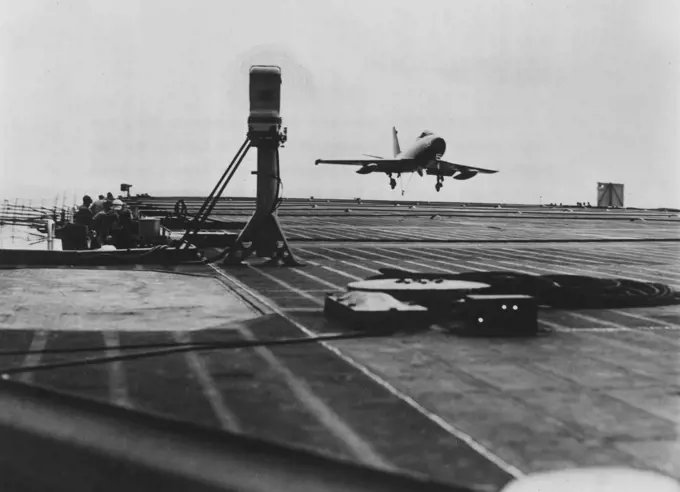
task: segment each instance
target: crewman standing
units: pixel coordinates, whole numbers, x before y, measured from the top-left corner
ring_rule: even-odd
[[[100,212],[104,211],[104,202],[106,201],[104,195],[99,194],[101,195],[98,196],[98,200],[94,201],[90,208],[94,217],[95,216]]]
[[[118,215],[112,208],[112,203],[104,200],[104,210],[95,215],[93,219],[93,227],[96,232],[97,237],[96,238],[97,246],[105,245],[105,239],[111,235],[112,228],[118,219]]]
[[[85,250],[88,249],[88,238],[92,235],[93,215],[91,210],[92,200],[90,196],[84,195],[82,204],[73,215],[73,224],[66,224],[63,230],[62,245],[63,249]]]
[[[90,208],[93,201],[89,195],[85,195],[83,198],[83,203],[74,214],[73,219],[74,223],[78,225],[82,225],[88,227],[88,229],[92,227],[93,214]]]

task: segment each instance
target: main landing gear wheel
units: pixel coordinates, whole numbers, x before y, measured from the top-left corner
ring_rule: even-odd
[[[395,189],[397,182],[394,178],[390,178],[390,185],[391,189]]]
[[[439,192],[441,189],[443,185],[443,176],[437,176],[437,182],[435,186],[436,191]]]

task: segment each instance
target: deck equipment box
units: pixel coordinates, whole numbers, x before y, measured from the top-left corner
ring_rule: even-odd
[[[365,331],[380,332],[417,331],[427,329],[430,324],[430,317],[426,307],[404,303],[387,294],[379,292],[347,292],[326,294],[324,310],[327,317],[338,320],[350,328]]]
[[[535,298],[527,295],[468,295],[458,304],[458,322],[453,325],[454,330],[460,334],[471,336],[499,336],[503,337],[522,336],[534,336],[538,334],[538,306]]]

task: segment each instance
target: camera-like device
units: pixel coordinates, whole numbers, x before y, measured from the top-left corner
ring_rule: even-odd
[[[280,143],[284,143],[286,132],[281,128],[282,120],[280,113],[281,89],[282,80],[280,67],[276,66],[255,65],[251,67],[249,92],[250,100],[250,113],[248,119],[248,137],[256,143],[264,139],[269,140],[275,140]]]
[[[126,195],[129,199],[130,195],[130,189],[132,186],[132,184],[122,183],[120,185],[120,191],[126,193]]]

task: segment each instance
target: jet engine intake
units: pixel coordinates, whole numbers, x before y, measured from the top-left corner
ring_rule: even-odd
[[[431,152],[432,152],[436,155],[443,156],[446,151],[446,143],[444,139],[440,137],[433,139],[430,145]]]

